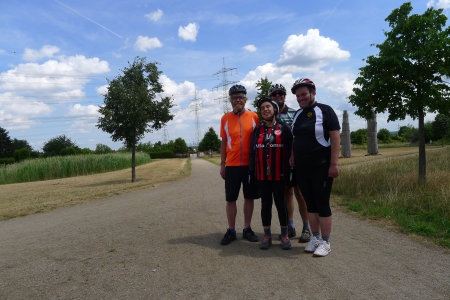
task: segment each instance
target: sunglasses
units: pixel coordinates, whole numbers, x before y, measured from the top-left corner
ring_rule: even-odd
[[[274,92],[270,95],[273,97],[278,96],[276,95],[280,96],[284,96],[285,94],[286,93],[280,91],[278,92]]]

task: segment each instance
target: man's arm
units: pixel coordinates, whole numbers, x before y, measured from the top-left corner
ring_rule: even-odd
[[[331,142],[331,153],[330,166],[328,174],[329,177],[334,178],[338,177],[339,173],[338,168],[338,162],[340,147],[340,132],[339,130],[335,130],[333,131],[329,131]]]
[[[221,157],[221,161],[220,174],[223,179],[225,179],[225,173],[226,159],[227,155],[226,152],[227,138],[222,138],[220,151]]]

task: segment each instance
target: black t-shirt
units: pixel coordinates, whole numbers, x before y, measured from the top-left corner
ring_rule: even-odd
[[[330,106],[316,102],[313,106],[303,109],[299,109],[296,114],[292,123],[292,133],[294,138],[294,142],[293,146],[296,165],[303,166],[316,166],[330,161],[331,155],[331,148],[329,131],[340,130],[340,125],[336,114]]]

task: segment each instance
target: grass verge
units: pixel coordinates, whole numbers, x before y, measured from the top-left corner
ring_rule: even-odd
[[[99,174],[43,181],[2,185],[0,196],[0,220],[4,220],[36,213],[45,212],[61,207],[63,207],[100,200],[111,196],[144,189],[155,187],[163,183],[181,179],[189,176],[191,172],[191,163],[190,159],[161,159],[136,167],[136,182],[131,184],[131,167],[125,170],[110,172]]]

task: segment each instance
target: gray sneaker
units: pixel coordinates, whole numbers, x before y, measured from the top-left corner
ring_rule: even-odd
[[[284,250],[290,250],[291,248],[291,244],[288,236],[285,236],[281,238],[281,248]]]
[[[311,237],[311,231],[307,228],[308,229],[303,229],[301,235],[299,239],[299,243],[305,243],[310,241]]]
[[[272,239],[271,236],[265,235],[260,245],[260,249],[265,250],[269,249],[272,243]]]

